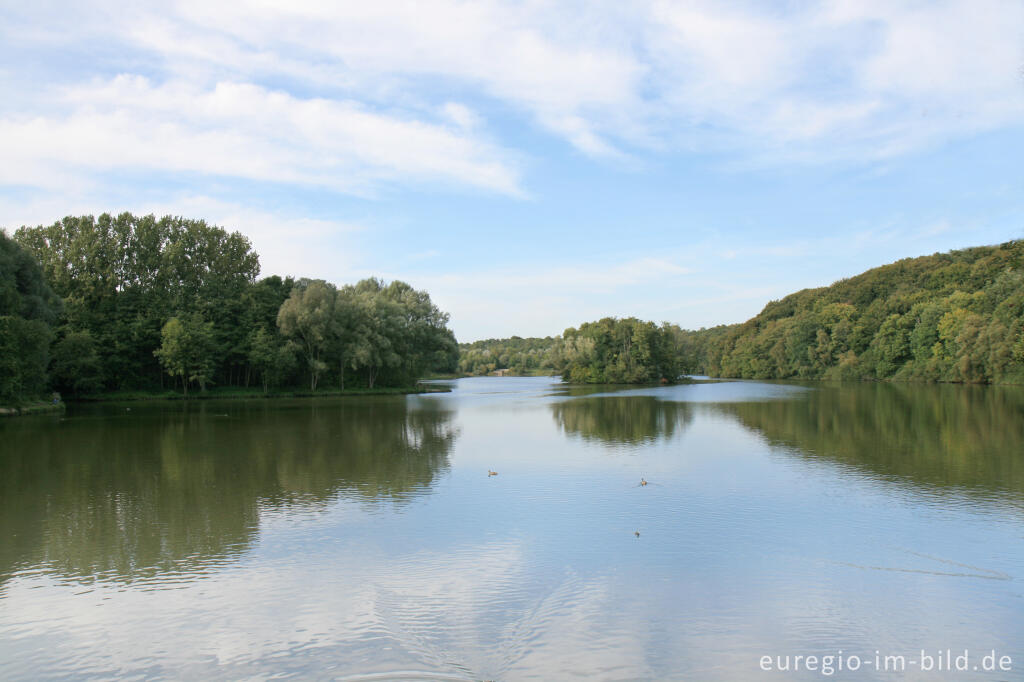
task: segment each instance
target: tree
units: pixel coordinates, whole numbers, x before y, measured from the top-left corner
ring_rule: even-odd
[[[334,286],[322,280],[300,280],[291,291],[289,298],[283,303],[278,313],[277,324],[283,335],[295,341],[304,357],[310,374],[310,390],[315,391],[320,376],[327,368],[327,364],[322,359],[331,344],[334,321],[334,311],[337,292]]]
[[[79,396],[96,392],[102,388],[99,359],[95,342],[89,331],[70,331],[52,347],[51,376],[55,388],[63,393]]]
[[[676,334],[671,325],[665,324],[660,326],[633,318],[605,318],[596,322],[585,323],[578,328],[570,328],[564,331],[560,356],[563,363],[560,372],[564,381],[571,383],[620,383],[675,382],[679,375],[680,358],[676,350]]]
[[[183,394],[187,397],[189,383],[198,382],[201,391],[205,391],[213,371],[213,361],[211,355],[215,346],[212,323],[206,322],[200,314],[194,313],[186,316],[171,317],[161,330],[162,344],[154,353],[169,375],[181,378],[183,383]]]
[[[8,404],[19,404],[28,400],[38,398],[46,391],[48,350],[52,335],[50,327],[41,321],[7,315],[0,317],[0,402]]]
[[[30,253],[0,231],[0,402],[17,404],[40,396],[46,390],[49,346],[52,338],[52,325],[60,308],[59,301],[44,279],[41,268]]]
[[[269,392],[270,385],[278,385],[291,372],[295,365],[294,346],[289,342],[285,342],[277,335],[261,327],[250,335],[249,348],[249,359],[254,368],[259,372],[265,393]]]
[[[153,352],[162,342],[161,333],[164,323],[179,311],[198,312],[214,324],[214,345],[209,352],[215,374],[227,384],[240,378],[247,363],[245,341],[249,329],[244,325],[245,293],[253,285],[260,266],[248,240],[238,232],[229,232],[201,221],[169,216],[162,217],[122,215],[67,217],[49,226],[21,227],[14,238],[37,258],[47,279],[63,302],[64,314],[60,323],[70,332],[88,331],[95,341],[101,369],[100,376],[107,388],[154,388],[162,384],[162,368]]]
[[[345,376],[348,369],[359,370],[359,360],[366,356],[360,348],[368,341],[366,337],[368,324],[366,317],[368,314],[353,286],[349,285],[337,291],[336,301],[331,326],[331,351],[338,370],[339,389],[345,390]]]
[[[355,332],[350,345],[351,365],[354,370],[364,370],[368,388],[373,388],[382,369],[397,365],[402,361],[394,347],[394,343],[400,333],[397,306],[381,296],[379,280],[364,280],[355,286]]]

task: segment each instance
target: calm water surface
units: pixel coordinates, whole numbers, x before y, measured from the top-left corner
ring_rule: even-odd
[[[1024,679],[1024,391],[991,387],[793,384],[710,382],[640,390],[576,390],[541,377],[452,381],[453,393],[406,397],[74,406],[64,415],[0,421],[0,679],[76,678],[262,679],[267,678],[515,680],[528,679],[822,679],[822,671],[762,672],[761,656],[854,654],[865,662],[858,672],[836,674],[837,679]],[[921,673],[919,655],[949,648],[978,665],[992,650],[1013,660],[1010,672]],[[874,670],[875,651],[911,660],[903,674]]]

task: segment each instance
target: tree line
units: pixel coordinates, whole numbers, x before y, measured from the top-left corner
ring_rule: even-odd
[[[911,380],[1024,384],[1024,240],[902,260],[819,289],[807,289],[768,304],[759,315],[741,324],[689,331],[672,324],[611,317],[580,325],[554,337],[493,339],[458,345],[443,314],[425,293],[403,283],[370,279],[339,287],[322,280],[269,277],[257,280],[259,260],[246,237],[197,220],[124,214],[64,218],[50,226],[22,227],[11,238],[0,231],[0,404],[13,404],[55,390],[72,397],[119,390],[205,389],[210,386],[281,388],[409,386],[427,372],[557,374],[570,383],[630,383],[673,382],[686,373],[757,379]]]
[[[693,332],[687,342],[692,367],[716,377],[923,381],[985,383],[1024,383],[1024,241],[1019,240],[996,246],[972,248],[899,261],[822,288],[804,290],[768,304],[761,313],[745,323]]]
[[[700,373],[723,378],[778,379],[875,380],[1024,384],[1024,241],[1018,240],[995,246],[979,247],[899,261],[822,288],[804,290],[767,304],[760,314],[744,323],[690,331],[674,325],[610,318],[568,329],[559,337],[494,339],[461,345],[460,372],[478,376],[503,368],[515,373],[551,373],[573,383],[626,383],[671,380],[673,373]]]
[[[459,344],[458,372],[466,376],[482,376],[498,370],[505,370],[512,375],[555,374],[558,363],[557,348],[560,342],[560,337],[527,337],[513,336],[507,339],[489,339]]]
[[[471,376],[483,375],[499,370],[507,370],[509,374],[541,374],[560,375],[565,382],[583,384],[675,382],[686,368],[682,363],[687,354],[688,333],[666,322],[660,325],[635,318],[609,318],[583,323],[577,328],[569,328],[558,337],[493,339],[460,344],[459,372]]]
[[[455,370],[458,348],[446,316],[432,303],[428,294],[403,283],[370,279],[340,287],[321,280],[268,277],[257,280],[260,260],[245,237],[199,220],[169,217],[122,215],[68,217],[49,226],[23,227],[0,241],[0,403],[9,404],[31,399],[50,389],[78,397],[104,391],[181,389],[262,385],[264,389],[303,386],[315,391],[325,380],[342,389],[348,386],[408,386],[429,369]]]

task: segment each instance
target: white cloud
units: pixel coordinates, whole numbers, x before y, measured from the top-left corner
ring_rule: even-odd
[[[628,5],[444,0],[427,5],[400,0],[337,4],[316,1],[212,3],[188,0],[121,9],[99,2],[54,17],[53,8],[18,8],[4,36],[23,44],[105,43],[128,51],[152,81],[128,77],[81,86],[67,117],[36,109],[5,117],[0,139],[24,138],[16,150],[31,178],[44,176],[50,165],[38,161],[57,155],[48,138],[69,146],[64,162],[139,164],[147,151],[167,168],[286,182],[311,182],[355,192],[382,180],[452,182],[515,195],[521,193],[518,172],[507,153],[480,135],[486,113],[462,100],[505,103],[587,154],[625,160],[638,149],[712,148],[768,159],[875,158],[904,152],[948,137],[1024,122],[1024,6],[1015,0],[949,0],[937,3],[824,1],[770,9],[761,4],[651,1]],[[44,20],[65,30],[30,30]]]
[[[462,104],[455,102],[446,102],[441,110],[444,116],[463,129],[472,129],[478,127],[481,123],[481,118],[478,114],[468,107]]]
[[[1024,84],[1020,76],[1024,58],[1024,5],[1000,0],[952,1],[940,3],[852,2],[839,0],[809,4],[786,15],[756,7],[744,10],[712,4],[656,2],[652,7],[664,25],[651,29],[650,44],[669,109],[668,118],[708,125],[715,141],[739,145],[745,154],[776,160],[874,159],[905,152],[948,137],[1024,122]]]
[[[1010,0],[952,1],[942,3],[818,2],[785,11],[766,10],[763,5],[651,1],[622,8],[610,3],[569,4],[484,2],[469,4],[442,1],[425,6],[400,1],[338,7],[317,2],[299,2],[277,9],[264,3],[234,4],[186,3],[174,17],[176,32],[210,32],[209,45],[227,44],[216,52],[240,71],[270,70],[276,62],[283,71],[296,74],[296,60],[307,63],[306,76],[317,83],[332,78],[344,88],[388,96],[427,77],[440,77],[529,111],[538,123],[588,154],[616,156],[622,144],[673,138],[677,130],[703,124],[715,130],[706,143],[739,136],[745,146],[814,145],[813,149],[787,150],[789,154],[867,156],[896,153],[946,135],[1001,125],[1024,118],[1024,92],[1020,80],[1024,7]],[[188,39],[165,44],[163,53],[173,68],[197,52]],[[153,38],[139,35],[140,46]]]
[[[320,186],[343,192],[369,192],[382,181],[409,180],[465,185],[512,195],[520,194],[518,172],[505,158],[507,153],[481,138],[454,127],[424,122],[392,113],[378,113],[354,101],[299,97],[246,83],[221,82],[206,90],[178,80],[157,85],[142,76],[121,75],[107,81],[96,81],[66,89],[59,100],[69,113],[0,119],[0,153],[7,161],[0,173],[0,182],[60,187],[64,180],[52,181],[51,170],[146,170],[158,172],[186,172],[278,183],[292,183]]]

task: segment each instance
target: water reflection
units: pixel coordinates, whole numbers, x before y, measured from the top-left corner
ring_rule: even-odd
[[[539,379],[458,381],[455,394],[379,400],[269,402],[96,408],[71,419],[0,422],[0,531],[20,544],[0,547],[0,675],[4,679],[163,677],[226,679],[279,677],[369,679],[749,679],[765,653],[912,652],[939,645],[1005,652],[1020,661],[1022,624],[1020,513],[965,495],[931,495],[950,486],[1020,492],[1021,393],[964,387],[810,386],[742,382],[645,389],[574,398]],[[630,457],[595,456],[595,444],[629,451]],[[893,678],[864,671],[863,679]]]
[[[693,408],[691,404],[667,402],[651,396],[613,396],[578,398],[552,403],[551,408],[554,419],[564,434],[608,445],[641,445],[663,439],[667,440],[685,429],[693,421]]]
[[[448,456],[457,435],[449,411],[408,408],[403,398],[351,401],[212,403],[93,408],[71,418],[13,420],[3,426],[0,459],[0,535],[11,540],[0,545],[0,581],[6,580],[20,564],[41,562],[65,576],[80,577],[101,575],[128,580],[169,570],[189,570],[246,549],[255,537],[262,509],[275,506],[320,505],[342,494],[365,503],[399,507],[427,490],[448,465]]]
[[[757,431],[772,443],[792,448],[797,456],[840,463],[876,477],[899,480],[934,489],[953,488],[982,493],[1010,494],[1017,499],[1024,495],[1024,390],[1013,387],[895,385],[875,383],[837,386],[824,385],[793,400],[717,404],[713,409],[735,416],[747,427]]]

